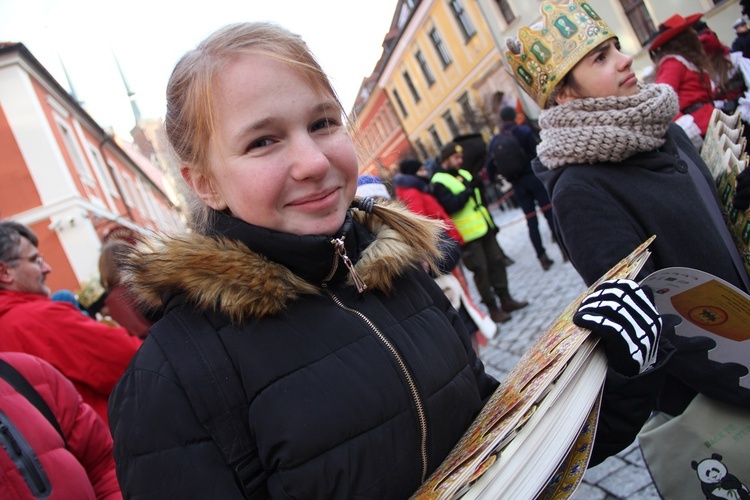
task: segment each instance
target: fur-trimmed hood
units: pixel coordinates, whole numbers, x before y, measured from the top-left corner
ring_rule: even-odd
[[[291,302],[303,295],[320,293],[323,281],[345,279],[352,283],[352,278],[328,236],[296,236],[256,227],[222,214],[216,214],[219,219],[211,236],[201,234],[159,235],[142,240],[133,252],[123,258],[125,280],[138,300],[147,307],[155,309],[161,308],[166,297],[176,294],[184,294],[190,302],[205,310],[217,309],[239,323],[252,317],[278,314]],[[353,263],[356,272],[368,288],[389,292],[395,279],[420,261],[433,262],[439,257],[438,243],[442,226],[441,222],[412,214],[397,201],[381,202],[396,223],[389,227],[379,216],[358,210],[351,210],[340,236],[346,243],[346,253]]]

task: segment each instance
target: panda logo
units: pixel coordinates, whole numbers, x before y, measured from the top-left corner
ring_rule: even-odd
[[[719,454],[714,453],[711,458],[702,459],[700,462],[692,461],[691,464],[701,482],[701,487],[706,499],[710,500],[719,499],[744,500],[750,499],[750,490],[736,477],[728,472],[727,468],[721,461],[723,457]]]

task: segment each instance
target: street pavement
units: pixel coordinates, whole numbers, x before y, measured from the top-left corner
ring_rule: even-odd
[[[509,288],[512,296],[519,300],[528,300],[530,304],[526,308],[513,312],[511,320],[500,325],[499,333],[479,351],[487,372],[499,380],[503,379],[534,340],[560,313],[571,302],[586,290],[586,286],[571,264],[563,261],[561,253],[557,245],[553,243],[550,229],[540,213],[539,227],[547,253],[555,263],[547,272],[542,269],[528,235],[527,226],[522,212],[519,208],[502,210],[492,208],[493,216],[501,229],[498,239],[505,253],[516,261],[508,269]],[[638,446],[634,444],[621,453],[588,470],[584,476],[583,482],[573,496],[573,500],[627,499],[632,500],[656,499],[660,498],[647,470]],[[480,303],[469,272],[466,277],[472,288],[475,301]]]

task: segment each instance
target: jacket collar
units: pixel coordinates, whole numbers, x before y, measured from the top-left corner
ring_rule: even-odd
[[[260,317],[281,312],[288,304],[304,295],[320,293],[324,281],[351,284],[351,275],[338,256],[329,236],[298,236],[257,227],[223,214],[214,214],[209,234],[156,235],[140,242],[137,248],[124,259],[124,276],[133,293],[144,305],[156,309],[162,308],[165,298],[181,295],[202,310],[218,310],[239,323],[250,317]],[[394,202],[385,203],[417,233],[428,234],[431,241],[428,247],[417,244],[409,232],[396,230],[384,224],[380,218],[355,209],[349,213],[339,235],[344,237],[346,251],[358,274],[371,290],[391,291],[395,279],[428,255],[435,255],[441,227],[439,222],[419,217]]]

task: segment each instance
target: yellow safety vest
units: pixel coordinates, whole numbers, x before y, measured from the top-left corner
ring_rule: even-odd
[[[480,238],[488,232],[489,226],[488,222],[492,219],[485,206],[477,203],[476,199],[481,199],[481,195],[479,189],[475,189],[475,195],[469,198],[463,208],[456,212],[449,214],[465,242],[469,242]],[[462,182],[455,176],[446,172],[439,172],[433,175],[431,182],[441,184],[448,188],[454,195],[463,192],[466,188],[466,184],[472,180],[472,176],[468,171],[462,170],[457,171],[467,182]]]

